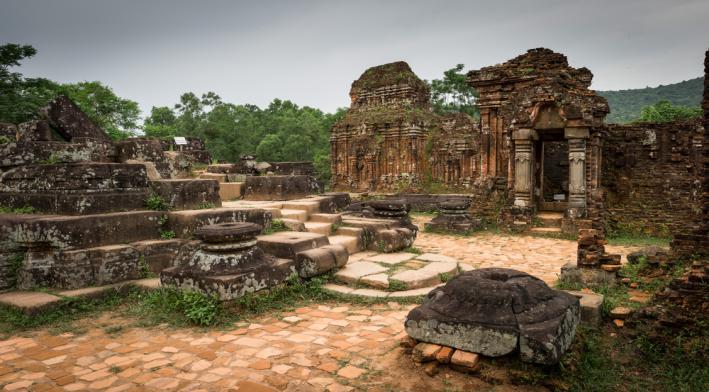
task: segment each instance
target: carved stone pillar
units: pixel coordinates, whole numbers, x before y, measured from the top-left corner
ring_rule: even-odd
[[[520,129],[513,132],[513,137],[515,149],[514,162],[515,179],[514,184],[514,205],[520,207],[531,207],[533,203],[532,200],[533,178],[533,141],[536,137],[536,131],[529,129]]]
[[[589,133],[587,128],[566,128],[565,135],[568,141],[569,161],[569,208],[586,208],[586,143]]]

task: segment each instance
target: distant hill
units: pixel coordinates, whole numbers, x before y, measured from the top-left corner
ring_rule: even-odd
[[[614,91],[597,91],[599,94],[607,99],[610,106],[611,112],[606,118],[606,123],[625,123],[633,121],[639,117],[642,109],[646,106],[654,104],[661,100],[667,100],[676,105],[691,106],[699,106],[702,99],[703,89],[703,78],[700,77],[673,84],[651,88],[633,89]]]

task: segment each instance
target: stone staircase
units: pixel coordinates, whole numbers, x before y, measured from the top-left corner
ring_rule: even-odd
[[[226,174],[221,173],[201,172],[197,177],[201,179],[207,179],[219,181],[219,196],[222,201],[230,201],[240,199],[243,195],[245,186],[243,181],[244,177],[243,175]]]
[[[432,253],[418,254],[405,252],[389,253],[380,253],[369,251],[364,251],[351,256],[347,264],[334,274],[336,282],[325,286],[326,290],[340,294],[365,297],[388,298],[416,297],[425,295],[435,288],[440,286],[463,271],[473,268],[450,257]]]
[[[280,219],[290,229],[294,231],[302,231],[320,234],[327,236],[330,244],[335,245],[343,245],[350,255],[365,250],[363,238],[364,234],[364,228],[343,226],[342,213],[321,212],[321,201],[326,197],[314,196],[308,198],[288,201],[269,202],[271,201],[248,201],[244,200],[222,203],[230,207],[247,207],[260,208],[271,212],[273,219]]]
[[[560,234],[563,215],[563,212],[547,211],[541,211],[537,213],[536,218],[540,225],[532,228],[530,232],[538,234]]]

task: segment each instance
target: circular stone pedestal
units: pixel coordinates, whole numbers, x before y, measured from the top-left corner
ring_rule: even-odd
[[[573,340],[580,317],[579,299],[567,293],[551,289],[541,280],[523,272],[499,268],[485,268],[466,272],[452,279],[445,285],[430,292],[423,304],[415,308],[409,313],[405,322],[406,332],[416,340],[442,345],[493,357],[505,355],[519,349],[521,360],[528,362],[549,365],[558,362]]]

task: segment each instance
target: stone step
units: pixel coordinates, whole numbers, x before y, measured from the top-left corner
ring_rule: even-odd
[[[298,209],[285,209],[285,208],[280,210],[280,217],[286,219],[291,219],[300,221],[304,222],[308,220],[308,215],[307,211],[302,210]]]
[[[160,287],[160,280],[157,278],[150,278],[120,282],[110,285],[89,287],[80,289],[63,291],[53,294],[37,291],[13,291],[0,293],[0,304],[16,308],[27,314],[34,315],[58,306],[64,303],[63,298],[68,297],[90,299],[99,298],[116,290],[121,291],[130,286],[145,290],[153,290]]]
[[[377,263],[366,261],[349,262],[345,267],[341,269],[334,274],[335,279],[344,283],[357,284],[363,277],[371,275],[384,273],[389,269]]]
[[[321,222],[333,224],[342,224],[342,218],[341,214],[331,214],[321,213],[317,213],[310,216],[310,221],[315,222]]]
[[[564,214],[562,212],[550,211],[541,211],[537,213],[537,217],[541,218],[554,219],[562,219]]]
[[[201,179],[205,179],[216,180],[221,183],[222,182],[227,182],[227,176],[226,174],[214,173],[204,172],[199,174],[199,178]]]
[[[330,244],[337,244],[345,246],[345,247],[350,255],[365,250],[361,239],[359,236],[341,235],[333,235],[328,237]]]
[[[563,213],[559,212],[544,211],[537,213],[536,218],[541,224],[541,227],[560,228],[562,223]]]
[[[431,262],[421,268],[413,270],[407,270],[396,273],[390,277],[390,281],[395,280],[405,283],[407,290],[433,286],[444,282],[458,274],[458,262]]]
[[[306,231],[306,229],[305,224],[301,221],[293,219],[281,218],[281,220],[286,227],[291,231],[302,232]]]
[[[219,189],[219,195],[222,201],[228,201],[232,200],[239,199],[243,196],[243,183],[239,182],[221,182]]]
[[[360,238],[363,236],[364,228],[354,227],[342,226],[337,229],[335,233],[336,235],[345,236],[351,236]]]
[[[336,294],[359,297],[370,298],[415,298],[424,296],[437,287],[437,286],[423,288],[410,290],[387,292],[382,290],[362,288],[356,289],[345,285],[333,284],[327,284],[322,287],[327,291]]]
[[[314,201],[293,200],[289,201],[283,202],[283,209],[301,210],[306,211],[307,215],[315,214],[320,212],[320,202],[316,200]]]
[[[561,233],[561,228],[559,227],[535,227],[530,230],[530,231],[534,233],[546,234],[550,234]]]
[[[308,221],[304,223],[306,231],[314,233],[317,233],[325,235],[330,235],[332,232],[332,223],[316,222]]]

